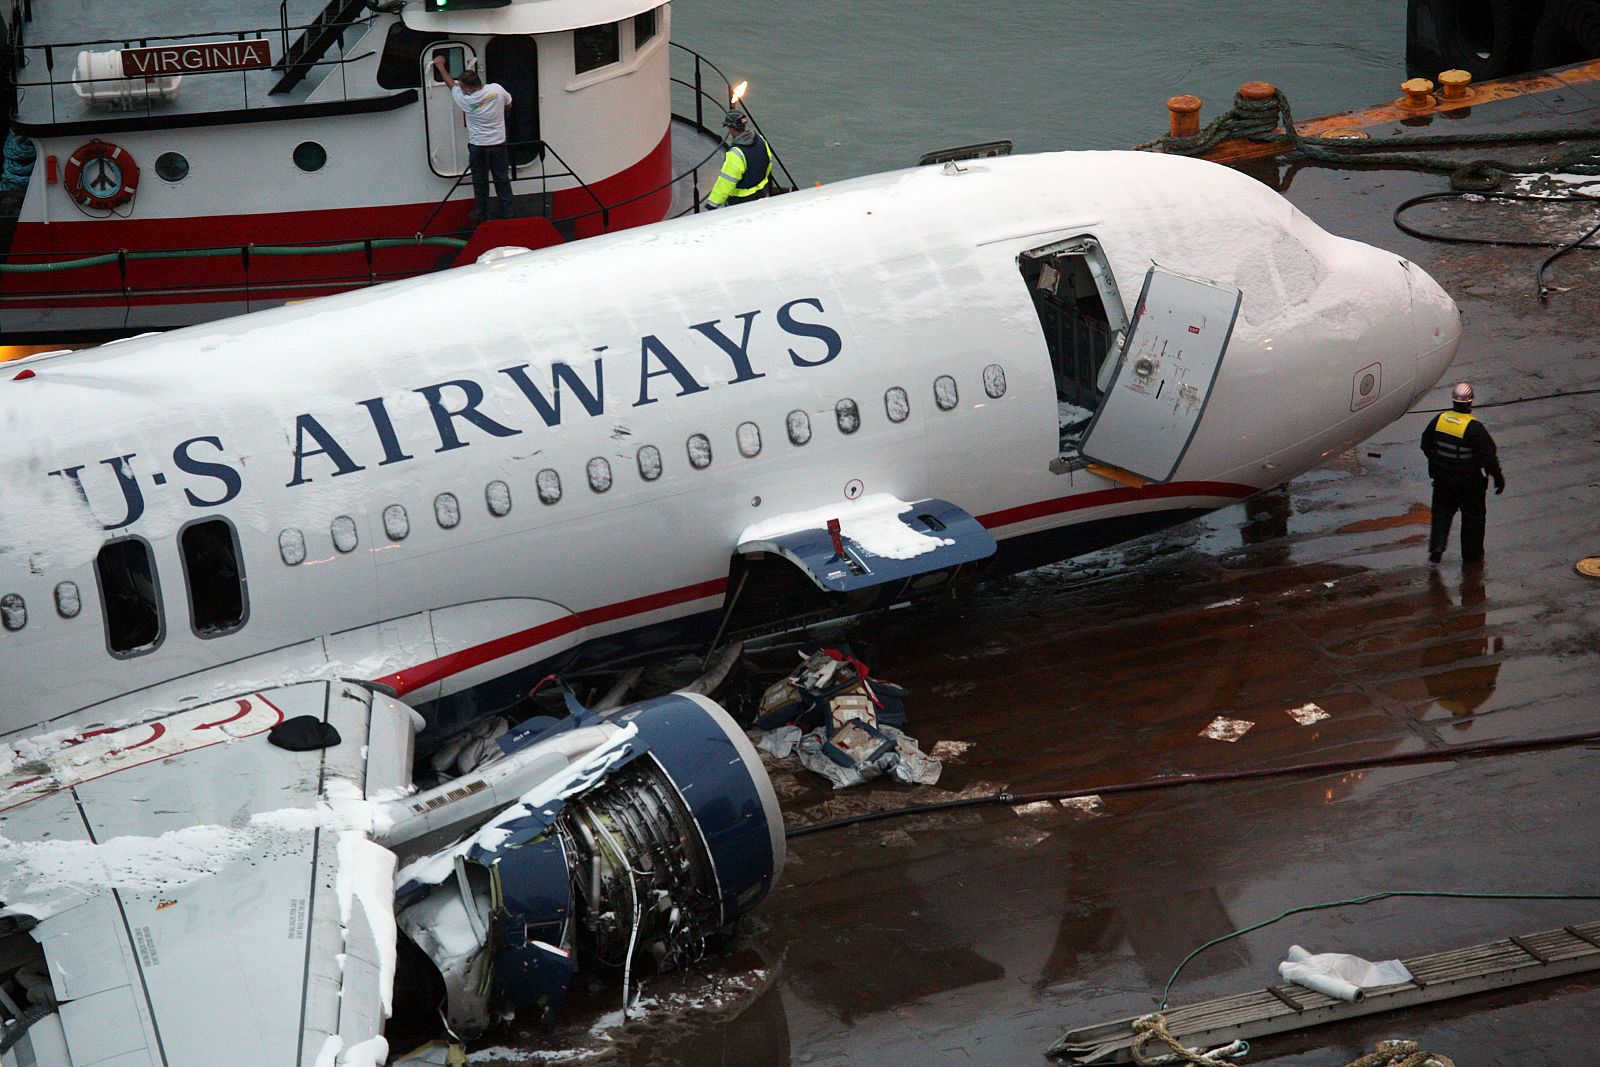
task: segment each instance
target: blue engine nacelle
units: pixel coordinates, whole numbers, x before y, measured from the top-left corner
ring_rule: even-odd
[[[622,969],[631,961],[665,971],[705,956],[716,936],[765,897],[781,872],[785,851],[781,814],[770,781],[753,746],[724,710],[704,696],[675,693],[600,716],[578,708],[569,720],[531,720],[500,739],[503,755],[463,777],[404,801],[421,841],[449,834],[451,845],[406,867],[414,876],[399,894],[399,925],[434,960],[446,982],[450,1023],[459,1033],[480,1031],[498,1011],[538,1004],[548,1016],[559,1008],[577,966],[585,964]],[[464,821],[464,812],[483,811],[485,798],[509,793],[520,799]]]

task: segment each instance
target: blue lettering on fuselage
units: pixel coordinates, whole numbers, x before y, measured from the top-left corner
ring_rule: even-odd
[[[677,334],[661,331],[645,334],[617,355],[601,344],[587,371],[561,360],[550,364],[548,383],[534,380],[534,364],[523,362],[497,369],[527,402],[537,422],[518,418],[516,408],[502,400],[493,416],[481,409],[494,404],[494,381],[463,377],[420,386],[409,391],[424,398],[433,425],[412,421],[398,428],[384,396],[355,401],[371,422],[371,436],[342,429],[343,441],[312,411],[295,415],[286,488],[411,461],[419,452],[449,452],[488,440],[515,437],[539,426],[556,429],[567,419],[601,417],[605,411],[605,364],[638,358],[636,378],[622,368],[622,382],[637,381],[638,392],[626,402],[636,408],[710,391],[691,366],[732,386],[765,378],[786,355],[791,366],[804,369],[826,365],[843,353],[842,333],[821,319],[828,314],[820,298],[804,297],[785,302],[765,319],[761,308],[690,324]],[[179,472],[201,481],[179,486],[189,507],[218,508],[236,499],[244,489],[244,463],[228,456],[220,435],[202,434],[184,440],[172,451],[172,463]],[[135,452],[97,460],[113,472],[122,497],[120,521],[102,524],[107,531],[129,527],[146,512],[145,491],[132,465]],[[87,463],[47,472],[69,484],[85,504],[90,498],[80,476]],[[732,376],[721,378],[706,359],[726,360]],[[155,487],[167,484],[165,474],[147,471]],[[692,351],[696,359],[687,365],[681,357]],[[796,349],[787,343],[809,342]]]

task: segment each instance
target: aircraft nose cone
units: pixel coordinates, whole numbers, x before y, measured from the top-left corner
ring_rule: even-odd
[[[1412,327],[1417,340],[1417,378],[1420,392],[1436,383],[1444,374],[1453,360],[1462,334],[1461,314],[1455,302],[1432,277],[1416,265],[1407,263]]]

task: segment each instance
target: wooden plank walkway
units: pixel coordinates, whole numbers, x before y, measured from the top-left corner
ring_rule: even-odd
[[[1599,921],[1533,933],[1402,961],[1413,976],[1412,982],[1366,990],[1363,999],[1348,1003],[1291,983],[1200,1002],[1164,1013],[1167,1029],[1186,1046],[1212,1048],[1241,1038],[1249,1039],[1600,968],[1600,925]],[[1134,1062],[1130,1051],[1140,1036],[1133,1028],[1134,1017],[1068,1030],[1046,1053],[1065,1064],[1109,1064]],[[1159,1050],[1149,1046],[1147,1055]]]

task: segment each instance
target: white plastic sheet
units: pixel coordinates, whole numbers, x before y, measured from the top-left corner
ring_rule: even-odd
[[[1365,989],[1399,984],[1411,981],[1412,975],[1399,960],[1393,959],[1374,963],[1353,955],[1337,953],[1312,954],[1300,946],[1291,944],[1285,961],[1279,964],[1280,975],[1285,980],[1348,1002],[1361,1000]]]

